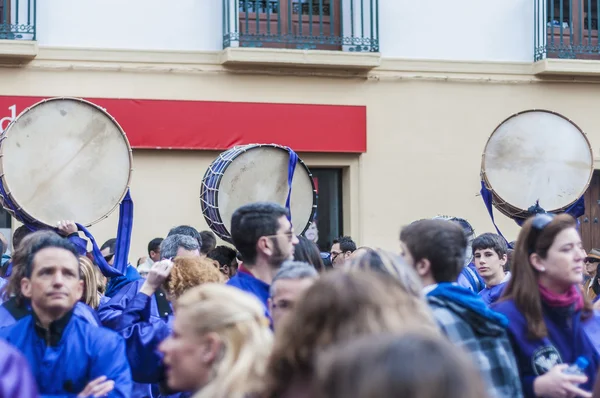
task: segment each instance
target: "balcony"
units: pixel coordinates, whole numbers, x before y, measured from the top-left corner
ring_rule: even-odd
[[[379,65],[379,15],[378,0],[223,0],[223,45],[230,64],[242,58],[249,62],[264,58],[262,54],[272,58],[273,63],[290,63],[314,66],[320,64],[334,66],[353,66],[370,68]],[[362,57],[352,56],[362,54]]]
[[[36,14],[36,0],[0,0],[0,57],[21,58],[32,58],[37,55],[36,32],[35,28]]]

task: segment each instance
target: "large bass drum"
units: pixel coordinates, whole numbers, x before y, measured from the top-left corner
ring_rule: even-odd
[[[589,185],[593,174],[593,152],[586,135],[575,123],[560,114],[545,110],[528,110],[511,116],[500,124],[492,134],[487,143],[482,158],[481,175],[486,186],[492,193],[492,203],[503,214],[512,218],[527,218],[530,214],[527,210],[539,201],[539,206],[549,212],[560,213],[576,202],[585,192]]]
[[[287,148],[273,144],[251,144],[243,146],[237,146],[222,153],[211,164],[203,177],[200,195],[202,212],[209,227],[222,239],[231,243],[230,225],[232,215],[237,208],[253,202],[266,201],[285,205],[289,190],[288,179],[288,171],[290,160],[290,153]],[[297,235],[303,233],[313,219],[316,208],[316,192],[312,175],[306,165],[298,158],[293,176],[290,207],[291,221]]]
[[[18,220],[28,225],[39,228],[54,227],[59,220],[73,220],[87,227],[107,217],[119,204],[128,190],[132,168],[131,147],[121,127],[105,110],[85,100],[74,98],[52,98],[38,103],[23,111],[4,131],[0,140],[0,195],[2,199],[2,206]]]

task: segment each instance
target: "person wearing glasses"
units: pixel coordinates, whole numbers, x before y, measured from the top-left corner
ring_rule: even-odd
[[[585,254],[574,218],[567,214],[555,215],[542,213],[529,218],[522,226],[514,253],[511,278],[500,301],[494,304],[492,308],[509,318],[508,331],[516,358],[525,397],[590,397],[600,362],[600,358],[593,342],[600,338],[589,328],[596,323],[591,304],[579,289],[583,277]],[[564,373],[570,365],[580,361],[581,356],[589,363],[585,369],[585,376]]]
[[[252,294],[262,302],[265,308],[265,313],[269,319],[268,302],[270,295],[270,286],[276,273],[285,261],[293,259],[294,247],[299,241],[288,218],[290,213],[283,207],[278,204],[267,202],[257,202],[242,206],[234,212],[231,222],[231,234],[233,243],[243,258],[243,263],[239,265],[237,274],[229,280],[227,284]]]
[[[592,249],[585,259],[585,271],[588,277],[583,286],[583,291],[589,300],[594,301],[600,292],[600,285],[598,282],[597,273],[597,269],[600,264],[600,250],[596,249]]]
[[[330,256],[332,265],[334,268],[338,268],[342,267],[346,260],[351,256],[353,252],[357,250],[357,246],[350,236],[343,236],[333,241],[333,242],[330,252]]]

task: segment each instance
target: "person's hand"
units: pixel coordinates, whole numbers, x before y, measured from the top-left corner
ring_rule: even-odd
[[[592,394],[577,387],[578,384],[586,383],[588,379],[587,376],[571,375],[562,372],[570,366],[567,364],[560,364],[553,367],[550,371],[543,375],[538,377],[534,381],[534,392],[536,396],[548,398],[573,398],[577,397],[586,398],[591,398]]]
[[[90,382],[86,386],[82,392],[78,394],[78,398],[99,397],[104,397],[114,389],[115,384],[113,380],[107,380],[107,376],[101,376]]]
[[[149,296],[152,296],[156,291],[164,282],[168,277],[173,267],[173,262],[170,260],[162,260],[162,261],[154,263],[149,271],[145,281],[140,290],[140,292]]]
[[[77,233],[78,229],[74,221],[65,220],[57,222],[57,227],[60,234],[64,236],[68,236],[73,233]]]

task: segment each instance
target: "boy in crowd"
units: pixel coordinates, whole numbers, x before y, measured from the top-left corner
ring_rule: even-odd
[[[510,277],[510,272],[505,272],[505,267],[507,262],[508,248],[505,240],[497,234],[490,233],[486,233],[479,236],[474,240],[472,245],[475,265],[478,273],[485,282],[485,288],[479,294],[488,306],[497,301],[502,295],[504,288]]]

